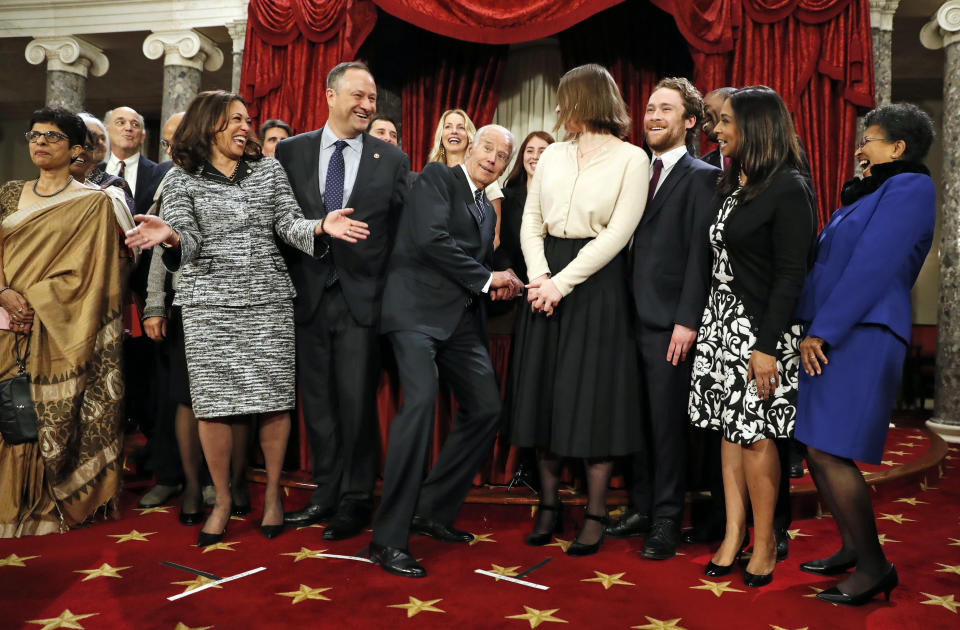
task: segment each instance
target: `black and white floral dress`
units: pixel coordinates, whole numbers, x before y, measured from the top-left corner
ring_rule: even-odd
[[[793,436],[799,373],[799,343],[802,336],[800,324],[793,325],[784,331],[777,346],[777,357],[780,382],[773,395],[765,401],[757,395],[756,381],[747,382],[748,361],[756,343],[756,329],[741,300],[731,289],[733,274],[724,239],[726,221],[738,204],[739,189],[726,198],[709,232],[713,256],[713,265],[711,290],[698,333],[689,401],[689,415],[693,426],[721,430],[726,441],[747,445],[766,438],[784,438]]]

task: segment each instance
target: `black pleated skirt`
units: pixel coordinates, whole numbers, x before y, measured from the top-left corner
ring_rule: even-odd
[[[633,314],[627,286],[627,257],[624,251],[562,299],[552,317],[531,313],[528,305],[521,313],[514,342],[516,363],[511,376],[511,402],[512,440],[514,445],[545,448],[558,455],[573,457],[602,457],[621,456],[640,450],[642,442],[639,369],[633,326]],[[562,270],[591,239],[564,239],[546,236],[544,245],[546,257],[551,270]]]

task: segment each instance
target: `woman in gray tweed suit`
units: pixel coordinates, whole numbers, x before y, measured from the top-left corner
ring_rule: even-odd
[[[330,211],[321,221],[305,219],[293,195],[284,170],[274,159],[261,159],[244,102],[237,95],[221,91],[201,92],[191,103],[172,141],[172,156],[175,163],[164,189],[164,221],[153,215],[136,215],[140,225],[127,233],[127,243],[144,248],[161,244],[164,264],[171,272],[182,268],[174,304],[181,306],[190,386],[203,449],[217,492],[217,502],[199,535],[199,547],[222,541],[230,514],[229,467],[232,442],[229,424],[248,414],[260,414],[260,440],[268,473],[261,532],[270,539],[282,532],[283,512],[278,483],[290,428],[289,410],[295,405],[295,349],[292,298],[296,295],[274,236],[309,254],[323,256],[329,248],[324,235],[354,243],[368,235],[367,224],[349,219],[350,209]]]

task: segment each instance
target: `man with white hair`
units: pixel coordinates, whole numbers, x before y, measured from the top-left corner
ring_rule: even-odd
[[[381,503],[374,522],[370,557],[386,571],[406,577],[423,577],[427,573],[406,548],[410,530],[446,542],[468,543],[474,536],[452,527],[470,486],[471,480],[491,448],[496,433],[501,401],[486,343],[484,293],[495,299],[512,299],[524,288],[512,271],[491,271],[496,215],[483,190],[503,173],[513,153],[514,139],[507,129],[492,124],[479,130],[467,150],[465,164],[449,167],[440,161],[427,164],[408,195],[388,268],[381,315],[381,329],[393,345],[404,401],[391,425]],[[448,383],[460,406],[455,423],[429,475],[421,482],[432,431],[439,377]]]

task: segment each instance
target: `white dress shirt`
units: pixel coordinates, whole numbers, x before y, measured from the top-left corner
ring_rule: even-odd
[[[460,164],[459,166],[463,171],[471,191],[471,197],[475,198],[476,192],[478,188],[473,182],[469,174],[466,169],[465,164]],[[493,277],[492,271],[491,274],[482,290],[483,293],[488,293]],[[488,209],[493,210],[492,206]]]
[[[685,145],[681,145],[662,154],[653,153],[650,169],[650,179],[652,179],[653,173],[653,161],[660,159],[662,163],[662,170],[658,181],[657,188],[654,194],[660,189],[672,169],[677,163],[687,152]]]
[[[128,185],[134,197],[136,193],[136,186],[139,160],[141,156],[139,152],[123,160],[121,160],[111,152],[110,156],[107,162],[106,171],[107,173],[115,176],[119,174],[121,161],[125,163],[125,167],[124,178]]]
[[[358,134],[355,138],[345,139],[347,144],[342,151],[345,169],[342,207],[347,207],[357,176],[363,145],[362,135]],[[328,125],[324,125],[321,137],[321,147],[319,163],[319,186],[322,197],[325,191],[327,167],[335,149],[335,143],[340,140]],[[327,208],[328,212],[340,208]]]

